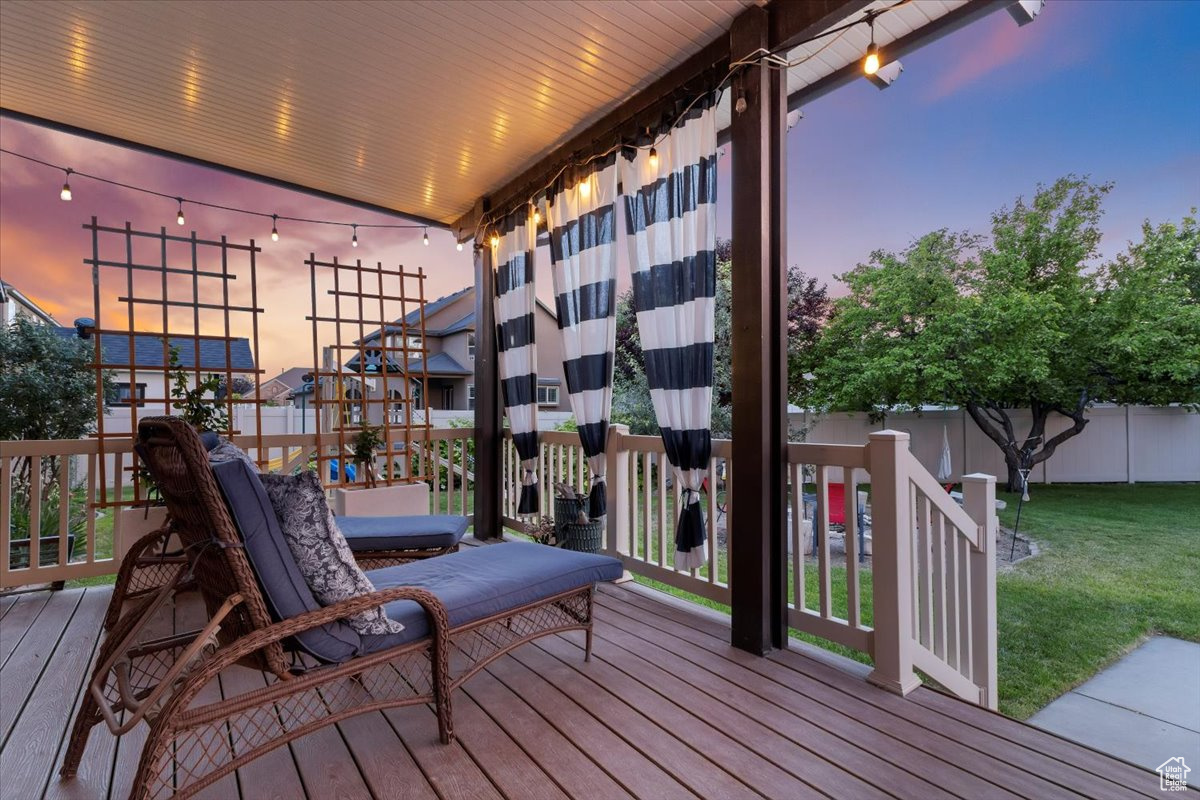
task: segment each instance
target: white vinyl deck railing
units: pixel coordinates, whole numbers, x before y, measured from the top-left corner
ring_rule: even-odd
[[[903,694],[919,684],[914,667],[963,698],[995,708],[996,698],[994,477],[977,475],[963,477],[964,505],[960,507],[909,452],[908,434],[883,430],[862,445],[788,444],[788,493],[789,627],[871,655],[875,663],[872,681]],[[737,534],[737,470],[730,440],[714,440],[709,491],[701,495],[709,534],[704,566],[687,572],[673,568],[673,542],[680,492],[670,474],[660,437],[630,435],[614,425],[608,443],[606,552],[620,559],[629,572],[723,604],[730,604],[728,537]],[[581,491],[587,486],[586,463],[577,434],[565,432],[542,433],[538,475],[542,514],[553,513],[553,484],[566,483]],[[505,524],[519,531],[532,519],[518,519],[519,460],[507,435],[503,459]],[[840,488],[842,524],[831,524],[830,495]],[[860,557],[860,546],[870,548],[870,569]],[[717,480],[717,464],[723,464],[726,481]]]
[[[919,684],[915,669],[962,697],[996,707],[995,486],[992,476],[970,475],[963,478],[964,505],[958,506],[909,451],[907,433],[875,432],[864,445],[788,444],[789,626],[872,656],[872,681],[903,694]],[[129,496],[132,441],[108,439],[104,458],[97,440],[0,442],[0,588],[115,574],[123,551],[145,530],[144,511],[96,507],[99,500]],[[709,491],[701,496],[710,533],[703,566],[686,572],[673,568],[673,541],[680,496],[659,437],[633,436],[614,425],[608,446],[606,552],[620,559],[629,572],[720,603],[730,604],[728,537],[737,535],[737,469],[729,440],[714,441]],[[449,428],[414,438],[417,471],[430,476],[430,512],[470,514],[473,482],[472,430]],[[586,463],[576,433],[548,432],[542,436],[539,476],[542,509],[553,509],[553,484],[562,482],[581,490],[587,485]],[[264,435],[259,453],[253,436],[234,438],[270,471],[287,471],[307,463],[319,448],[337,448],[336,434]],[[48,458],[63,463],[48,500],[39,484],[25,503],[14,497],[14,468],[28,456],[37,475]],[[517,518],[518,460],[508,437],[503,450],[502,512],[507,525],[520,530],[526,521]],[[836,536],[828,500],[840,483],[844,524]],[[860,541],[871,549],[869,570],[859,559],[860,521],[868,526]]]
[[[103,457],[98,439],[38,441],[0,441],[0,589],[116,574],[121,557],[137,537],[156,528],[163,511],[127,505],[132,501],[133,440],[115,437],[105,440]],[[413,473],[430,477],[430,512],[471,515],[474,482],[471,450],[473,431],[469,428],[445,428],[414,432],[411,448]],[[338,438],[335,433],[263,435],[261,451],[256,436],[233,436],[233,441],[245,449],[267,472],[288,472],[308,464],[321,447],[331,456],[337,456]],[[59,474],[49,490],[32,480],[29,499],[16,497],[14,473],[25,458],[30,459],[30,474],[39,475],[56,460]],[[408,474],[410,461],[401,451],[392,455],[398,475]],[[110,506],[113,501],[126,502],[125,506]],[[376,465],[382,475],[384,464]]]

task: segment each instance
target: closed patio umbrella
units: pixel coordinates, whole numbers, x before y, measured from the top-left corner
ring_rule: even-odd
[[[938,481],[944,483],[950,480],[952,473],[952,466],[950,446],[948,439],[948,431],[945,425],[943,427],[943,443],[936,476]]]

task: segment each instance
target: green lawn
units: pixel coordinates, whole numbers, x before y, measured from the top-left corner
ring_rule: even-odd
[[[1141,484],[1137,485],[1057,485],[1032,487],[1032,499],[1022,511],[1021,529],[1039,544],[1043,553],[997,575],[1000,710],[1023,720],[1058,696],[1085,681],[1155,632],[1200,642],[1200,488],[1193,484]],[[845,569],[835,567],[832,572],[834,613],[845,616]],[[641,577],[639,582],[728,613],[728,607]],[[869,664],[867,656],[794,630],[791,635]],[[864,620],[871,621],[871,575],[861,574]],[[1000,493],[1009,507],[999,515],[1006,528],[1014,524],[1017,496]],[[817,595],[815,570],[806,570],[806,606],[814,608]]]
[[[1137,485],[1070,485],[1034,486],[1022,514],[1021,528],[1041,546],[1043,554],[997,576],[1000,710],[1023,720],[1064,692],[1082,683],[1155,632],[1200,642],[1200,487],[1194,484],[1141,484]],[[1001,515],[1002,525],[1013,526],[1017,496],[1002,494],[1009,506]]]

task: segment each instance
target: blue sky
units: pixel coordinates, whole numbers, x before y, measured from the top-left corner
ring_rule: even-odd
[[[1200,203],[1200,3],[1187,0],[1050,0],[1036,21],[1020,29],[1007,13],[998,12],[903,58],[904,75],[884,92],[863,79],[810,103],[789,137],[789,261],[826,280],[866,259],[873,248],[899,249],[926,232],[942,227],[987,232],[991,213],[1020,195],[1031,196],[1038,185],[1072,172],[1116,184],[1105,205],[1103,254],[1110,258],[1139,236],[1142,220],[1177,220]],[[722,208],[722,234],[728,235],[728,208]]]

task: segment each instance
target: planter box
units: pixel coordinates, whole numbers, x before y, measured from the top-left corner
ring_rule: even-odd
[[[166,522],[167,510],[165,506],[153,506],[148,508],[144,507],[122,508],[118,510],[114,521],[113,538],[113,557],[118,562],[124,558],[130,546],[143,536],[161,528]]]
[[[383,516],[424,515],[430,513],[429,486],[425,482],[372,488],[335,489],[333,493],[333,510],[336,516]]]

